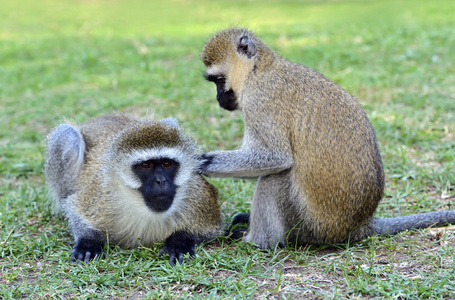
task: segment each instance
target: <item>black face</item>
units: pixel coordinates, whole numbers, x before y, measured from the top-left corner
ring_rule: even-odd
[[[231,89],[227,91],[225,89],[225,84],[226,82],[224,77],[222,76],[204,74],[205,79],[207,80],[215,83],[217,87],[217,99],[220,106],[225,109],[229,111],[233,111],[237,109],[238,109],[238,105],[237,98],[235,94],[232,89]]]
[[[142,183],[141,187],[139,189],[143,196],[146,205],[155,212],[164,212],[172,205],[176,192],[176,187],[174,181],[179,168],[179,163],[171,159],[164,158],[160,159],[153,159],[139,163],[133,166],[133,171],[140,179]]]

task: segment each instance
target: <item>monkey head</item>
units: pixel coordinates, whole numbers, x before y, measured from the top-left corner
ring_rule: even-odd
[[[249,32],[245,29],[237,28],[232,29],[218,33],[209,40],[204,47],[201,56],[203,62],[207,68],[204,74],[205,79],[209,81],[214,82],[217,88],[217,99],[220,106],[225,109],[231,111],[239,109],[241,105],[239,98],[248,74],[254,69],[257,58],[258,49],[261,45],[259,40],[256,39],[253,33]]]
[[[119,182],[127,189],[136,190],[140,193],[147,207],[156,213],[164,213],[174,206],[179,206],[179,202],[185,196],[180,189],[191,179],[198,163],[197,158],[197,146],[185,135],[181,134],[180,129],[170,118],[158,122],[131,126],[124,130],[114,141],[111,151],[107,152],[106,162],[113,162],[107,164],[112,176],[120,178]],[[110,153],[117,153],[111,157]]]

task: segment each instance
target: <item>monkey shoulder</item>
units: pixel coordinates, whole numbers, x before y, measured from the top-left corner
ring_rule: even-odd
[[[218,199],[219,197],[217,189],[198,173],[187,184],[186,208],[192,211],[193,217],[201,221],[191,224],[199,224],[203,227],[207,226],[212,227],[219,227],[221,220],[220,208]]]
[[[187,197],[198,202],[214,203],[218,201],[218,193],[217,189],[202,176],[195,173],[193,177],[188,181],[187,186]]]

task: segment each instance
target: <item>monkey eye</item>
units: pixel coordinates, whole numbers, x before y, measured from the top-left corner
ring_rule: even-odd
[[[162,167],[167,168],[168,168],[172,166],[172,162],[168,160],[166,160],[162,162]]]
[[[217,75],[213,75],[205,73],[204,76],[207,81],[210,81],[216,83],[224,83],[225,80],[223,76]]]
[[[152,166],[153,165],[149,162],[142,162],[141,165],[142,168],[151,168]]]

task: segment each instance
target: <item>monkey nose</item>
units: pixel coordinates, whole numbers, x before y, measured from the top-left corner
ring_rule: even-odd
[[[163,178],[155,178],[155,182],[159,185],[161,185],[165,183],[167,181]]]

